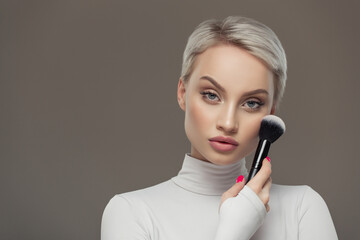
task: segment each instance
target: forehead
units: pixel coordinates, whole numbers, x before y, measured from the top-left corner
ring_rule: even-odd
[[[263,62],[242,48],[228,44],[221,44],[209,48],[205,51],[198,55],[194,63],[193,72],[191,76],[191,82],[196,83],[202,76],[206,75],[210,76],[222,85],[226,89],[245,90],[253,90],[253,88],[262,88],[273,92],[273,74]]]

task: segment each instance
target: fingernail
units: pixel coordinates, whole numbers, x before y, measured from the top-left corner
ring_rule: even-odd
[[[236,183],[241,182],[243,181],[244,177],[245,176],[241,175],[237,178]]]
[[[272,161],[270,159],[267,155],[266,159],[270,162]]]

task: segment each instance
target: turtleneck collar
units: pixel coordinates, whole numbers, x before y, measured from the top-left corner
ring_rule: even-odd
[[[173,177],[172,180],[179,186],[189,191],[200,194],[207,195],[218,195],[220,196],[234,184],[235,184],[236,180],[239,175],[244,175],[245,179],[248,175],[245,163],[245,158],[233,164],[227,165],[217,165],[210,162],[203,161],[190,156],[190,153],[186,153],[182,167],[180,171],[177,176]]]

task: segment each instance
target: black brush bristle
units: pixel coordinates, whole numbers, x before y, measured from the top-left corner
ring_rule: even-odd
[[[260,139],[265,139],[271,142],[272,143],[276,141],[285,131],[285,123],[278,117],[274,115],[267,115],[262,120],[260,129],[259,134]]]

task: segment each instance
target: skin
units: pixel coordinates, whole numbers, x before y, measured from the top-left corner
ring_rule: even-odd
[[[191,156],[201,160],[210,162],[219,165],[225,165],[235,163],[255,150],[258,142],[258,134],[262,117],[275,112],[274,93],[274,81],[272,73],[263,62],[243,49],[229,44],[219,44],[207,49],[196,57],[190,77],[186,83],[181,78],[179,79],[177,95],[180,108],[185,112],[185,132],[191,144]],[[247,185],[253,189],[268,208],[269,192],[271,184],[271,164],[265,159],[262,169]],[[227,152],[222,152],[215,149],[210,145],[209,139],[218,136],[232,137],[239,144],[234,150]],[[230,197],[235,197],[244,185],[244,181],[236,184],[223,194],[221,203]]]

